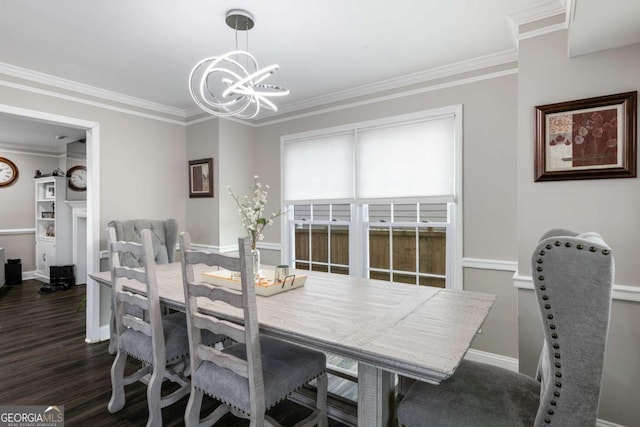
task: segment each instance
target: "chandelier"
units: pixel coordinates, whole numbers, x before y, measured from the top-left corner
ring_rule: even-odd
[[[248,52],[248,34],[247,36],[247,51],[238,50],[238,31],[247,31],[254,27],[254,20],[248,12],[241,10],[232,10],[227,13],[225,23],[236,31],[236,50],[217,56],[206,58],[197,63],[192,70],[189,79],[189,88],[191,95],[198,106],[205,111],[213,115],[222,117],[231,116],[247,119],[255,118],[263,107],[276,112],[278,107],[268,98],[289,95],[289,89],[263,83],[266,79],[278,69],[280,65],[274,64],[260,69],[254,56]]]

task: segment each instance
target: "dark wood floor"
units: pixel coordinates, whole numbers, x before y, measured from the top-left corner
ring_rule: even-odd
[[[126,388],[127,400],[124,409],[112,415],[106,410],[111,388],[110,369],[113,359],[107,350],[108,343],[88,344],[84,342],[85,332],[85,312],[77,309],[85,293],[85,285],[48,294],[41,294],[37,291],[43,283],[33,280],[27,280],[20,285],[6,286],[0,290],[0,405],[64,405],[66,426],[92,427],[107,426],[145,426],[147,418],[146,389],[143,383],[132,384]],[[286,400],[268,413],[284,425],[291,425],[306,414],[307,409]],[[188,396],[170,407],[163,409],[164,426],[181,426]],[[246,426],[249,422],[228,416],[219,422],[217,426]],[[212,400],[205,403],[203,411],[209,410],[218,403]],[[329,426],[337,427],[342,425],[331,420]]]

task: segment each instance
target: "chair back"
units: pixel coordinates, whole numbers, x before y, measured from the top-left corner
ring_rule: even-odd
[[[142,244],[134,242],[117,241],[115,227],[109,227],[108,231],[110,268],[114,299],[115,321],[115,332],[118,337],[128,328],[141,332],[150,337],[152,342],[153,364],[157,366],[161,364],[164,366],[165,343],[164,338],[155,263],[153,258],[152,233],[148,228],[141,231]],[[124,285],[130,281],[136,281],[145,285],[147,296],[134,293],[124,289]],[[126,254],[142,261],[142,267],[135,268],[121,265],[121,260],[125,258]],[[135,307],[139,309],[131,309]]]
[[[156,264],[163,264],[175,262],[175,247],[177,242],[178,232],[178,225],[176,220],[172,219],[163,220],[133,219],[135,220],[110,221],[107,226],[115,229],[117,241],[124,241],[142,243],[142,230],[147,229],[151,230],[153,259]],[[131,253],[126,253],[122,255],[121,265],[131,267],[142,267],[142,259]]]
[[[580,234],[565,230],[552,230],[544,235],[532,255],[532,273],[544,331],[544,343],[537,375],[542,384],[540,405],[535,425],[565,425],[596,426],[605,350],[610,314],[614,267],[612,251],[597,233]]]
[[[265,410],[265,398],[255,290],[250,240],[246,238],[238,238],[239,258],[213,253],[192,250],[189,233],[180,233],[180,241],[188,331],[192,372],[196,372],[203,361],[208,361],[220,367],[228,369],[248,380],[251,414],[263,414]],[[241,291],[213,285],[196,280],[194,269],[195,264],[204,264],[210,267],[216,267],[240,273]],[[203,330],[208,330],[216,334],[222,334],[239,343],[244,343],[246,350],[246,360],[227,353],[201,343]],[[223,303],[242,310],[243,324],[234,323],[210,314],[204,314],[200,308],[209,301]]]

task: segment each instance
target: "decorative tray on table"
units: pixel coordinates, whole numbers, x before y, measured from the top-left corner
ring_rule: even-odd
[[[264,270],[259,281],[256,284],[256,295],[265,296],[269,296],[284,292],[303,286],[307,278],[307,275],[293,274],[287,276],[283,282],[273,282],[274,270]],[[241,290],[241,282],[238,273],[226,270],[206,272],[202,274],[202,280],[215,285],[227,287],[237,290]]]

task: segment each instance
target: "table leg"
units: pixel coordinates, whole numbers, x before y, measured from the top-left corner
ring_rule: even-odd
[[[364,363],[358,363],[358,426],[365,427],[383,427],[394,425],[395,387],[394,374]]]

